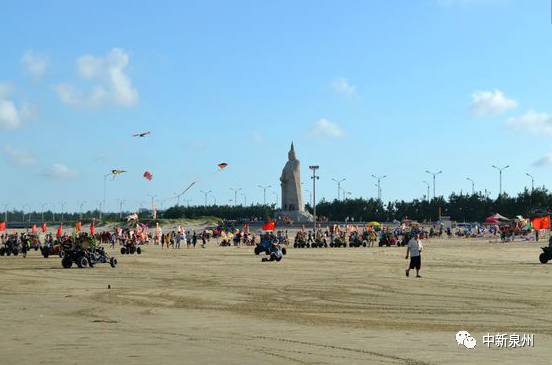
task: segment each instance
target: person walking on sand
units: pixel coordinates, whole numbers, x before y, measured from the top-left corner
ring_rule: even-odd
[[[421,278],[419,273],[421,269],[421,253],[423,249],[423,245],[418,232],[408,241],[406,255],[406,259],[410,257],[410,261],[409,266],[406,270],[406,276],[409,277],[410,270],[415,269],[417,278]]]

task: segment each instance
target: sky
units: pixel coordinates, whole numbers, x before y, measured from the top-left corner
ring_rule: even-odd
[[[2,4],[0,31],[3,36],[0,55],[0,168],[3,172],[0,209],[51,210],[97,209],[104,196],[104,175],[117,168],[129,172],[105,180],[106,210],[117,210],[122,199],[125,211],[149,206],[152,195],[163,209],[175,204],[174,196],[196,181],[179,203],[203,204],[205,191],[211,191],[208,203],[228,204],[235,197],[231,189],[243,189],[237,196],[240,203],[263,202],[263,191],[257,185],[272,185],[266,200],[280,199],[279,179],[292,140],[301,163],[305,202],[313,189],[308,165],[318,164],[317,199],[333,200],[337,195],[336,179],[346,179],[341,187],[353,197],[377,197],[374,175],[387,176],[382,182],[383,201],[422,198],[432,177],[424,171],[444,171],[437,178],[437,195],[472,191],[467,177],[474,179],[476,190],[499,194],[498,172],[490,166],[510,166],[503,173],[503,191],[513,195],[531,185],[530,173],[539,187],[552,179],[552,22],[550,0],[276,1],[54,1],[7,1]],[[131,136],[140,131],[152,131],[145,139]],[[142,177],[146,170],[154,174],[151,182]],[[224,171],[216,171],[219,162],[229,163]]]

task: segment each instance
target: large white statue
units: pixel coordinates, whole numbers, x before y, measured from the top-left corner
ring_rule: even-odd
[[[300,173],[300,162],[296,157],[293,142],[291,148],[288,154],[288,160],[282,172],[281,179],[280,177],[281,185],[282,210],[291,212],[294,211],[304,212],[304,205],[302,195],[302,191]]]

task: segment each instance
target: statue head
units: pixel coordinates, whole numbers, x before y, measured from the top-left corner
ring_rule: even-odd
[[[292,161],[296,160],[296,154],[295,156],[294,145],[292,141],[290,152],[289,150],[288,154],[288,158],[291,162]]]

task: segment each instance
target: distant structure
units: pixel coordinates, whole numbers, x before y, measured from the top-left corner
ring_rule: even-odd
[[[281,206],[281,215],[286,216],[295,222],[307,222],[312,221],[312,215],[305,211],[302,195],[302,191],[300,171],[300,162],[296,157],[294,146],[293,142],[292,142],[290,151],[288,153],[288,160],[282,171],[281,180],[281,195],[282,199]]]

